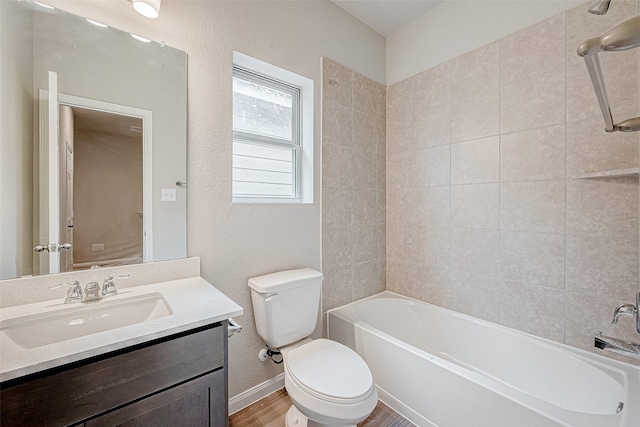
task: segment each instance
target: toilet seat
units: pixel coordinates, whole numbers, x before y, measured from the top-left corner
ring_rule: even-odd
[[[318,399],[329,402],[340,404],[350,404],[360,402],[368,398],[375,386],[369,369],[363,359],[355,352],[349,348],[337,342],[325,339],[318,339],[288,351],[285,363],[285,368],[290,379],[301,390]]]
[[[378,394],[369,369],[365,362],[356,352],[345,346],[336,342],[324,339],[318,339],[293,348],[283,349],[285,374],[285,386],[288,394],[298,411],[310,420],[315,421],[313,425],[334,426],[354,426],[367,418],[378,403]]]

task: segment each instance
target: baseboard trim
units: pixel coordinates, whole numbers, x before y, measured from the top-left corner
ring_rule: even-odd
[[[379,386],[376,386],[378,393],[378,398],[387,406],[417,426],[433,427],[437,427],[437,426],[401,402]]]
[[[234,396],[229,399],[229,416],[258,401],[263,398],[284,387],[284,373],[282,373],[268,380]]]

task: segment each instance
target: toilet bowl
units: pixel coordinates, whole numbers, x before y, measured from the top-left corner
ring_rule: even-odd
[[[294,405],[287,415],[287,427],[316,426],[352,426],[366,419],[376,406],[378,395],[369,368],[361,357],[351,349],[339,343],[325,339],[317,339],[283,352],[285,369],[285,386]]]
[[[286,426],[291,427],[307,427],[326,426],[343,427],[354,426],[368,417],[377,404],[378,395],[370,370],[362,358],[354,351],[339,343],[325,339],[309,339],[316,327],[320,306],[322,273],[306,268],[275,273],[250,279],[251,295],[257,332],[271,350],[280,350],[284,360],[285,386],[293,404],[286,417]]]

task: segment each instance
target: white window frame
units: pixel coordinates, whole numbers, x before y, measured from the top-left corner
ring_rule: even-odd
[[[265,146],[284,147],[294,150],[295,160],[294,196],[252,196],[232,195],[232,203],[313,203],[313,180],[314,176],[313,153],[313,81],[286,70],[237,52],[233,52],[234,75],[260,84],[264,84],[287,93],[294,94],[292,135],[294,139],[289,143],[278,138],[238,131],[233,131],[233,139]],[[295,96],[294,91],[299,91],[299,96]]]

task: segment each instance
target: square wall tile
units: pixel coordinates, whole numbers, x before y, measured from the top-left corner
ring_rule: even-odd
[[[512,230],[538,232],[565,233],[565,180],[550,180],[548,181],[538,181],[502,183],[500,190],[500,230]]]
[[[352,207],[352,219],[351,224],[355,226],[374,225],[378,223],[377,218],[377,189],[361,189],[357,188],[351,190],[351,199],[349,203]]]
[[[395,151],[414,150],[420,148],[416,142],[412,120],[412,116],[409,113],[409,115],[396,118],[389,116],[386,121],[386,149],[387,153]]]
[[[501,289],[500,298],[501,303],[500,324],[558,342],[564,342],[565,336],[565,289],[550,288],[522,283],[505,281]]]
[[[352,160],[352,163],[342,172],[350,175],[353,179],[352,184],[354,188],[363,188],[376,189],[378,177],[377,162],[378,155],[375,151],[354,149]]]
[[[447,306],[448,300],[447,289],[450,279],[450,271],[448,262],[431,261],[418,264],[409,270],[418,276],[409,281],[410,285],[407,289],[408,293],[407,296],[441,306]]]
[[[451,96],[455,98],[458,97],[471,97],[480,92],[486,92],[492,89],[498,89],[500,82],[500,46],[499,42],[494,42],[474,50],[458,57],[450,61],[451,65]]]
[[[472,184],[468,185],[452,186],[451,191],[451,225],[455,228],[472,228],[499,229],[499,184],[496,183],[492,184]]]
[[[368,261],[383,259],[385,254],[385,225],[373,225],[371,226],[356,226],[352,228],[353,237],[352,246],[352,261],[354,264]]]
[[[360,73],[353,73],[352,88],[353,90],[352,97],[353,112],[367,113],[375,117],[379,117],[379,110],[381,103],[382,94],[377,89],[378,83],[359,74]]]
[[[404,118],[412,119],[411,118],[412,105],[410,101],[412,99],[413,87],[413,77],[394,84],[388,87],[386,95],[386,103],[387,119],[394,119],[396,120]]]
[[[352,269],[350,265],[333,268],[328,268],[323,266],[323,272],[324,278],[322,288],[323,312],[346,304],[352,301],[352,292],[353,288]]]
[[[417,156],[418,166],[420,170],[415,176],[417,186],[422,187],[449,185],[451,177],[450,156],[450,145],[442,145],[444,146],[431,147],[418,151]]]
[[[338,103],[328,101],[323,103],[322,131],[323,139],[323,145],[328,144],[344,146],[353,146],[352,135],[352,129],[353,115],[350,107],[344,106]]]
[[[590,234],[638,236],[638,180],[634,178],[595,179],[577,179],[567,180],[567,233],[576,234]]]
[[[323,268],[334,269],[343,266],[350,266],[353,259],[353,240],[351,227],[341,227],[323,226],[322,233],[322,252]]]
[[[476,90],[477,91],[457,95],[452,98],[450,120],[451,118],[451,142],[463,141],[491,136],[499,134],[500,116],[500,96],[499,89],[495,88],[487,90],[481,87]]]
[[[401,187],[396,189],[391,189],[386,195],[387,203],[386,207],[387,223],[396,224],[411,225],[424,224],[425,220],[425,207],[423,203],[424,197],[424,189],[408,188]]]
[[[368,113],[358,112],[353,112],[353,129],[352,140],[353,146],[360,150],[364,150],[377,152],[378,148],[382,142],[381,140],[384,136],[384,131],[380,128],[382,121],[374,115]]]
[[[352,187],[353,183],[353,175],[352,171],[355,160],[355,149],[338,145],[327,144],[323,144],[322,152],[323,156],[322,165],[322,185],[334,187]]]
[[[566,159],[567,177],[578,177],[583,174],[611,170],[633,168],[638,166],[638,135],[634,133],[617,132],[608,134],[604,129],[605,125],[601,117],[566,123],[567,141],[567,155]]]
[[[607,236],[567,235],[567,290],[587,295],[621,299],[626,298],[629,294],[638,292],[638,236]]]
[[[414,213],[422,218],[419,224],[423,224],[432,229],[447,229],[450,227],[451,213],[451,187],[447,186],[438,186],[421,189],[421,209]]]
[[[491,137],[487,138],[458,143],[451,145],[451,185],[499,182],[499,137]]]
[[[534,75],[557,71],[564,71],[566,54],[564,41],[566,34],[566,14],[563,13],[517,32],[500,40],[500,72],[501,84],[510,84],[529,78]]]
[[[420,150],[402,150],[398,151],[390,151],[387,156],[386,161],[386,180],[389,189],[412,188],[418,188],[423,186],[426,179],[423,175],[425,173],[425,169],[421,163],[423,157]]]
[[[456,270],[452,270],[451,275],[451,282],[447,289],[448,297],[448,308],[465,314],[496,323],[500,322],[500,295],[499,282],[496,277],[486,276],[465,271]]]
[[[560,70],[532,76],[528,79],[524,79],[514,83],[501,86],[500,105],[500,133],[507,133],[550,126],[565,123],[565,69]]]
[[[500,263],[502,279],[507,281],[525,283],[533,285],[543,285],[547,288],[565,289],[565,236],[561,234],[537,233],[506,231],[501,231],[500,236]]]
[[[449,144],[451,140],[451,124],[450,120],[451,112],[451,103],[449,98],[437,99],[425,101],[413,109],[412,114],[413,114],[412,123],[415,141],[418,147],[426,147]]]
[[[348,187],[335,187],[324,185],[322,195],[322,222],[323,226],[343,227],[350,227],[352,219],[352,202],[353,198],[352,189]]]
[[[499,232],[494,230],[470,229],[457,229],[453,228],[451,236],[452,245],[451,260],[451,269],[456,270],[465,271],[482,275],[494,277],[499,277]]]
[[[323,58],[323,97],[325,101],[337,103],[351,108],[352,104],[352,71],[349,69],[327,58]]]
[[[501,135],[500,140],[500,182],[560,179],[565,179],[565,125],[558,125],[549,127]]]
[[[422,265],[417,263],[410,259],[391,257],[387,259],[386,280],[386,284],[387,290],[408,296],[424,300],[425,288],[425,282],[422,276]]]
[[[381,269],[380,268],[381,264],[376,261],[370,261],[352,265],[353,286],[350,301],[354,301],[373,295],[378,292],[381,287],[384,289],[384,282]]]
[[[440,102],[450,97],[451,75],[451,71],[452,65],[450,60],[420,73],[408,79],[411,86],[411,97],[404,100],[410,100],[413,108],[419,110],[423,103],[431,104],[435,102]]]

